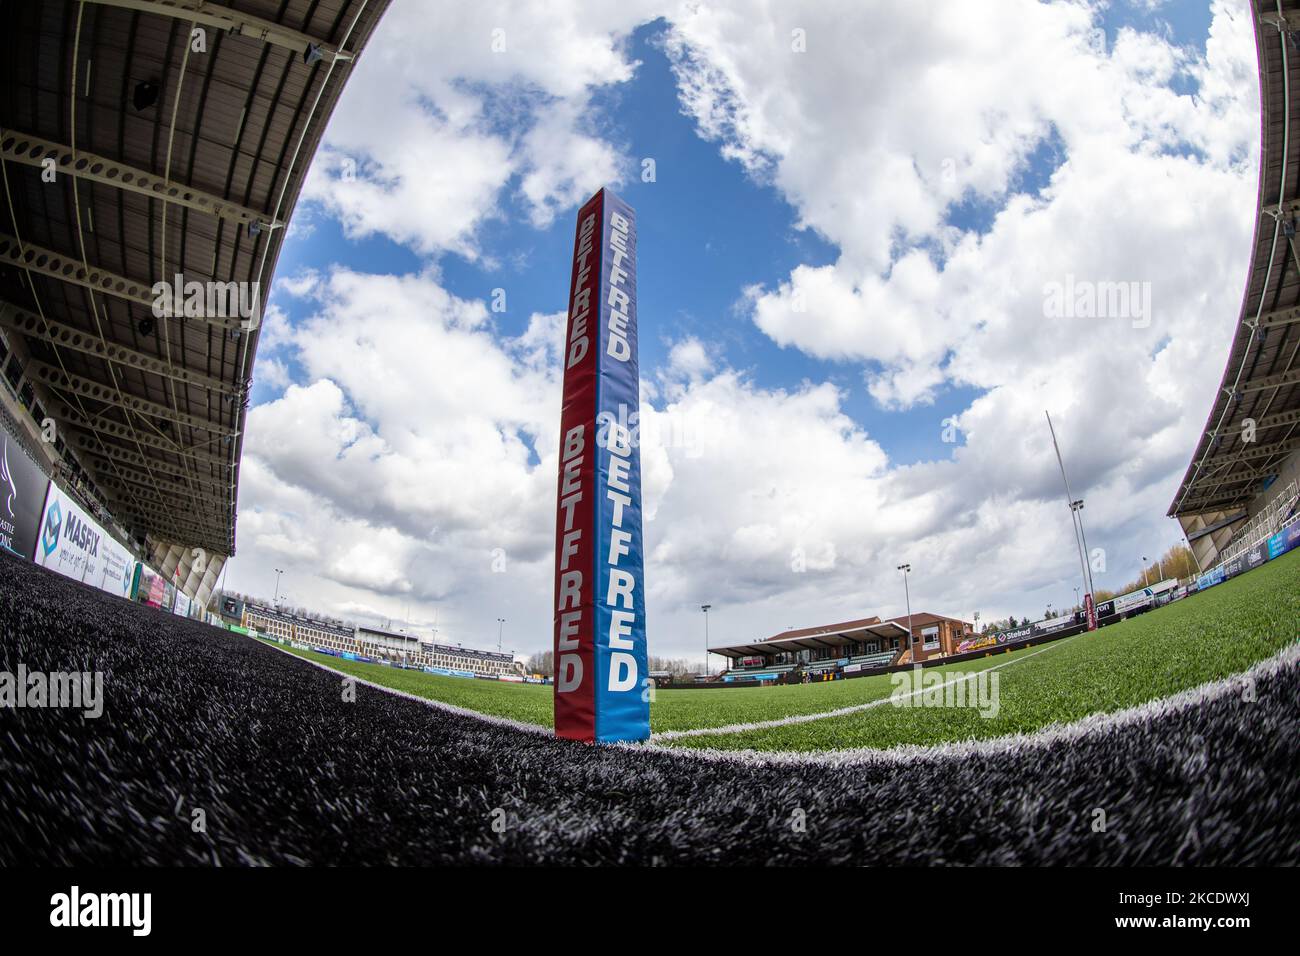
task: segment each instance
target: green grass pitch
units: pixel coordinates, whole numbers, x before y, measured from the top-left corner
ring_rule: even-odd
[[[665,739],[672,746],[771,751],[818,751],[856,747],[879,747],[983,739],[1024,732],[1145,703],[1243,670],[1300,638],[1300,554],[1299,550],[1191,598],[1089,634],[935,669],[948,677],[997,667],[999,695],[996,716],[986,717],[973,707],[897,707],[888,702],[849,714],[767,728]],[[887,699],[896,685],[889,674],[857,679],[778,687],[657,691],[651,710],[653,733],[724,727],[821,713]],[[295,650],[296,654],[375,683],[483,713],[547,727],[552,725],[552,687],[445,677],[366,664]]]

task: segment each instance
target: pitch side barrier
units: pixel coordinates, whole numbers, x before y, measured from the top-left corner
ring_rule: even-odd
[[[1292,519],[1291,523],[1236,557],[1200,575],[1197,580],[1197,592],[1202,591],[1235,577],[1253,570],[1263,564],[1300,547],[1300,519]]]

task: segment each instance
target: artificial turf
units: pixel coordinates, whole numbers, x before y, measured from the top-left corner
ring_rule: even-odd
[[[1133,706],[1245,670],[1300,636],[1300,552],[1292,552],[1247,574],[1173,604],[1095,632],[1028,649],[935,669],[946,676],[998,668],[997,716],[985,717],[975,708],[878,706],[846,715],[764,729],[677,738],[663,741],[673,746],[736,749],[811,751],[980,739],[1037,730],[1046,726]],[[888,698],[895,685],[890,674],[857,679],[777,687],[658,691],[651,710],[652,731],[657,733],[759,722],[820,713]],[[346,661],[325,655],[294,651],[336,669],[383,685],[484,713],[548,727],[552,724],[552,689],[548,686],[473,681]]]
[[[97,720],[65,707],[0,710],[0,865],[240,865],[480,863],[613,864],[852,864],[1295,865],[1299,860],[1300,753],[1295,746],[1300,668],[1294,653],[1257,668],[1249,696],[1241,678],[1119,721],[1093,721],[1061,737],[949,750],[774,757],[629,747],[592,747],[450,713],[364,686],[340,695],[339,676],[252,640],[122,600],[0,553],[0,671],[93,670],[104,675],[104,710]],[[1106,809],[1107,827],[1095,829],[1094,808]],[[202,809],[206,826],[194,828],[193,813]]]

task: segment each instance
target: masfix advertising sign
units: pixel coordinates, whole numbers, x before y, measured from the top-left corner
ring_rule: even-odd
[[[129,597],[135,571],[135,559],[74,501],[62,492],[54,483],[50,483],[40,524],[39,537],[35,550],[35,559],[38,564],[121,597]]]
[[[0,548],[28,559],[33,558],[49,481],[7,431],[0,429],[0,523]]]
[[[556,736],[589,742],[643,740],[650,736],[646,645],[639,446],[639,375],[637,353],[636,224],[632,208],[603,188],[578,213],[566,330],[557,503],[554,640],[556,674],[554,688]]]

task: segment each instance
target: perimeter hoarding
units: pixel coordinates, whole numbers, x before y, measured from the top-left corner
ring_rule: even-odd
[[[0,548],[30,560],[34,555],[49,480],[22,448],[6,431],[0,428]]]
[[[44,506],[34,558],[37,564],[120,597],[129,597],[134,579],[136,561],[129,551],[114,539],[74,501],[51,482]]]
[[[557,500],[554,640],[555,660],[555,727],[557,736],[588,742],[643,740],[650,736],[639,452],[639,384],[636,293],[636,224],[633,209],[611,192],[603,188],[580,209],[577,221],[566,331]]]

